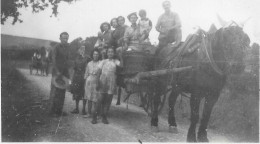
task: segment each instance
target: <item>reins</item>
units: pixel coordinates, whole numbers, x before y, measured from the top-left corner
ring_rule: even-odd
[[[202,36],[202,42],[203,46],[202,47],[204,50],[206,54],[206,58],[207,57],[209,61],[211,66],[214,70],[216,72],[220,75],[223,75],[223,71],[218,67],[214,59],[213,58],[212,53],[212,49],[211,45],[208,45],[208,49],[207,50],[207,45],[205,39],[206,38],[206,34],[204,34],[205,36]],[[208,50],[209,48],[209,52]]]

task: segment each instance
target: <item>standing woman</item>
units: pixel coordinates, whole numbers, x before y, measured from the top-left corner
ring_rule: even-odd
[[[71,112],[71,113],[78,114],[79,112],[79,101],[82,100],[82,99],[84,95],[84,82],[85,84],[84,78],[85,68],[87,64],[87,62],[91,59],[86,56],[85,55],[85,46],[81,46],[78,51],[78,53],[75,60],[74,65],[74,72],[72,80],[71,88],[71,92],[73,95],[73,100],[75,100],[76,104],[76,108],[72,111]],[[83,100],[83,104],[82,113],[84,115],[86,115],[85,107],[86,105],[86,100]]]
[[[114,49],[110,47],[111,48],[108,48],[107,56],[108,54],[108,59],[102,60],[102,61],[99,66],[101,71],[100,80],[100,90],[99,90],[101,94],[102,121],[104,124],[108,124],[109,123],[107,119],[107,114],[112,101],[113,95],[116,94],[116,67],[121,65],[119,60],[115,59],[115,51]],[[96,120],[96,115],[94,119],[93,117],[93,120]]]
[[[96,103],[99,101],[100,97],[97,91],[97,88],[99,80],[99,67],[101,55],[99,51],[96,49],[95,48],[91,54],[92,60],[87,65],[84,78],[86,80],[85,85],[85,93],[84,98],[85,102],[87,99],[88,103],[88,115],[84,116],[85,117],[90,117],[91,115],[92,103],[94,106],[94,110],[93,115],[94,115],[93,117],[97,115],[97,113],[99,110]]]

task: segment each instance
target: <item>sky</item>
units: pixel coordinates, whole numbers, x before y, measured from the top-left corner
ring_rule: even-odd
[[[162,7],[162,2],[165,0],[79,0],[70,4],[63,2],[62,1],[58,8],[59,14],[57,17],[50,17],[52,10],[49,8],[42,12],[34,14],[32,13],[30,8],[25,8],[19,10],[22,13],[21,18],[24,22],[11,25],[12,19],[8,20],[5,25],[1,25],[1,33],[22,36],[38,38],[50,40],[59,41],[59,34],[64,31],[67,31],[70,35],[70,41],[71,41],[78,37],[82,37],[84,39],[90,36],[97,36],[98,31],[100,31],[99,27],[102,22],[110,22],[111,19],[120,15],[125,17],[132,12],[137,12],[141,9],[145,9],[147,12],[147,17],[150,18],[153,23],[153,28],[150,34],[150,39],[152,43],[158,42],[157,38],[159,34],[155,29],[158,18],[164,11]],[[207,31],[212,24],[215,24],[219,29],[221,26],[217,19],[216,14],[219,14],[225,21],[235,20],[236,22],[243,21],[251,17],[244,26],[244,30],[249,36],[252,42],[258,42],[260,45],[260,10],[257,9],[260,7],[260,0],[169,0],[172,4],[172,11],[177,12],[179,15],[182,22],[183,41],[186,39],[187,35],[194,32],[194,27],[199,27]],[[128,19],[126,19],[126,24],[129,25]]]

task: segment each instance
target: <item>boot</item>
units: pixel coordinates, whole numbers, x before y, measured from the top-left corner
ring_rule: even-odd
[[[93,118],[91,122],[93,124],[97,124],[97,113],[94,113],[93,116]]]
[[[104,115],[103,114],[102,122],[105,124],[109,124],[109,123],[106,116]]]

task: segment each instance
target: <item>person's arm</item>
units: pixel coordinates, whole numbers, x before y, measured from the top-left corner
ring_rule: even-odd
[[[153,25],[152,26],[152,22],[153,21],[149,20],[149,25],[148,34],[149,34],[151,30]]]
[[[129,31],[130,27],[128,28],[126,28],[123,39],[124,39],[124,44],[123,51],[126,50],[127,50],[129,41],[130,35]]]
[[[88,79],[87,78],[89,75],[89,65],[87,65],[85,69],[84,78],[84,79]]]
[[[104,61],[103,59],[99,64],[98,67],[97,73],[97,77],[96,81],[97,79],[96,84],[96,90],[99,90],[100,88],[100,76],[102,73],[102,69]]]
[[[57,73],[57,75],[60,75],[61,74],[58,69],[57,66],[56,59],[57,53],[57,49],[58,45],[55,47],[54,47],[52,55],[53,68]]]
[[[116,66],[123,67],[122,63],[118,60],[115,61],[116,65]]]

